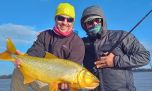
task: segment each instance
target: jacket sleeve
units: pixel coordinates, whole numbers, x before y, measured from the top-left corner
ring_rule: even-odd
[[[44,33],[40,33],[37,37],[36,41],[33,43],[32,47],[28,49],[27,54],[32,56],[43,57],[44,57],[45,53],[44,42],[44,35],[45,37]]]
[[[70,54],[68,59],[69,59],[77,63],[82,64],[83,62],[85,51],[84,43],[83,43],[82,39],[78,38],[71,41],[73,41],[71,44],[72,46]]]
[[[143,66],[149,63],[150,59],[150,55],[149,51],[147,51],[141,43],[131,34],[130,35],[126,37],[123,41],[121,45],[121,46],[120,50],[119,48],[117,48],[114,50],[114,54],[116,55],[114,59],[114,66],[117,68],[123,68],[127,69]]]

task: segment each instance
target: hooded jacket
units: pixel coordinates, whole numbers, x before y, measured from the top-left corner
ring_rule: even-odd
[[[57,35],[58,34],[55,34],[53,30],[47,30],[42,32],[38,35],[38,36],[36,41],[34,43],[30,49],[28,49],[27,53],[32,56],[44,57],[46,52],[49,52],[60,58],[67,59],[73,61],[77,63],[82,64],[83,58],[84,58],[84,54],[85,50],[83,41],[75,34],[73,33],[70,35],[66,37],[62,37]]]
[[[106,28],[106,24],[105,19],[101,10],[99,11],[101,12],[97,12],[95,11],[100,7],[92,6],[84,10],[81,21],[81,26],[82,24],[83,29],[85,29],[85,25],[84,27],[83,22],[89,15],[95,15],[99,14],[99,16],[101,16],[103,20],[103,29],[99,37],[96,37],[96,39],[92,39],[89,37],[84,37],[83,39],[85,46],[85,55],[83,63],[84,66],[93,73],[97,75],[98,76],[99,74],[100,84],[100,85],[102,89],[95,89],[98,91],[136,91],[134,84],[132,69],[133,68],[135,68],[148,64],[150,60],[150,54],[139,41],[135,38],[135,36],[131,34],[124,39],[114,50],[112,53],[115,55],[114,60],[114,67],[112,68],[107,68],[99,69],[98,71],[94,69],[95,65],[94,64],[95,60],[101,56],[104,52],[108,52],[113,46],[115,44],[121,40],[121,39],[128,33],[122,30],[107,30]]]

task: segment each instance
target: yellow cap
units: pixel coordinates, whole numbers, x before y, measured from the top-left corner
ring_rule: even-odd
[[[75,12],[74,8],[71,4],[67,3],[60,3],[57,8],[56,11],[56,15],[65,15],[70,17],[75,18]]]

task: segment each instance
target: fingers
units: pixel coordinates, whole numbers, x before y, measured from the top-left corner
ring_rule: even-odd
[[[105,56],[101,57],[94,63],[98,69],[99,68],[112,67],[114,67],[114,56],[116,56],[112,53],[109,54],[109,55]],[[109,52],[105,53],[105,55],[108,53]]]
[[[107,62],[107,58],[105,57],[101,57],[95,62],[96,68],[103,68],[108,66]]]
[[[14,61],[15,66],[18,68],[20,68],[20,64],[21,64],[19,59],[18,59]]]
[[[60,89],[69,89],[69,85],[66,83],[63,83],[59,84]]]
[[[67,84],[63,83],[61,85],[61,89],[66,89],[67,88]]]
[[[95,64],[97,68],[102,68],[107,67],[107,62],[104,60],[99,60],[101,61],[96,61]]]
[[[20,54],[22,53],[18,50],[16,50],[16,54]]]
[[[23,53],[18,50],[16,50],[16,54],[19,55],[24,55],[24,53]]]
[[[13,62],[17,68],[20,68],[21,60],[19,59],[17,59]],[[23,53],[22,53],[18,50],[16,50],[16,54],[19,55],[23,55]]]

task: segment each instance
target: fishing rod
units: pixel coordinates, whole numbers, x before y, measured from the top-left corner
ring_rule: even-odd
[[[116,42],[116,44],[114,44],[110,50],[109,50],[107,54],[103,54],[100,56],[107,56],[120,44],[132,31],[138,26],[140,25],[138,24],[142,24],[141,23],[152,11],[151,9],[142,19],[138,22],[137,23],[124,37],[119,41]],[[102,72],[101,74],[102,70],[101,70],[97,68],[97,70],[94,66],[93,68],[97,73],[98,78],[101,79],[102,77]],[[99,91],[104,91],[102,82],[101,85],[98,86],[96,90]],[[100,78],[100,76],[101,76],[101,77]]]
[[[139,27],[139,23],[140,25],[141,23],[152,11],[151,9],[138,23],[125,35],[121,40],[116,42],[116,44],[114,44],[110,50],[108,52],[106,56],[110,54],[122,41],[134,30],[138,25]]]

